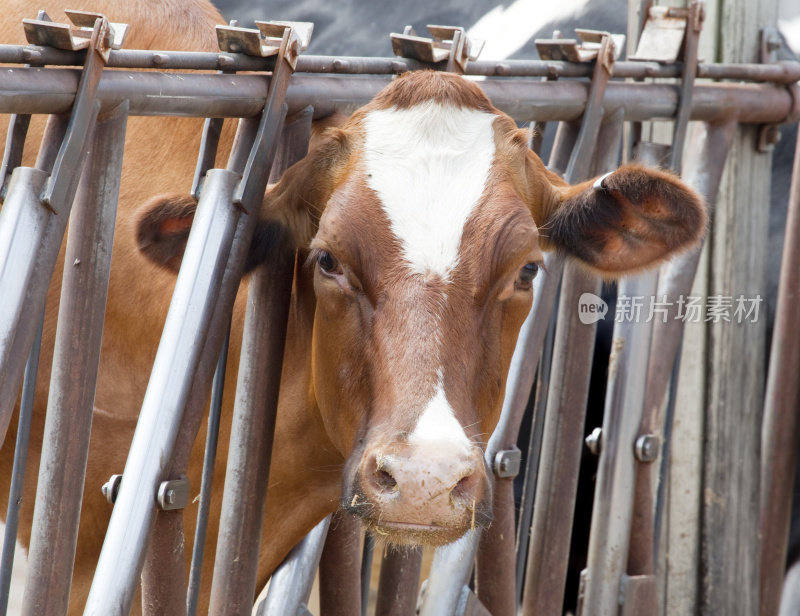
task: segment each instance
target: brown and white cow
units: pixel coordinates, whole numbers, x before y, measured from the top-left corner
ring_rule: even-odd
[[[297,540],[340,503],[391,543],[444,544],[490,521],[491,483],[481,450],[498,419],[508,366],[519,329],[532,303],[532,283],[546,250],[560,250],[608,277],[650,266],[695,243],[706,227],[702,201],[672,175],[632,165],[601,180],[570,186],[543,166],[511,119],[493,107],[477,85],[454,75],[419,71],[397,79],[340,127],[329,129],[305,159],[293,166],[265,197],[261,213],[262,229],[277,221],[289,227],[299,251],[291,308],[259,570],[263,582]],[[71,608],[81,609],[110,511],[98,489],[110,472],[122,469],[174,281],[170,258],[185,240],[185,232],[161,233],[163,229],[186,229],[171,223],[171,216],[186,217],[187,199],[178,192],[189,185],[200,128],[194,120],[136,118],[129,127],[110,288]],[[213,23],[221,19],[201,0],[175,5],[147,0],[118,4],[108,0],[82,4],[132,24],[132,47],[212,48]],[[26,493],[34,490],[50,356],[44,352]],[[233,388],[228,388],[217,472],[223,469]],[[23,544],[29,540],[33,498],[23,510]],[[244,310],[241,297],[234,312],[233,339],[240,333]],[[228,379],[233,383],[240,346],[233,344]],[[47,338],[52,341],[56,300],[49,303]],[[12,445],[0,451],[0,466],[9,470]],[[199,487],[199,446],[189,473]],[[211,561],[216,540],[213,518],[206,559]],[[217,518],[223,482],[216,482],[213,502]],[[191,505],[186,512],[188,538],[196,511]],[[0,472],[0,493],[7,494],[7,472]],[[57,281],[49,297],[58,298]],[[149,246],[136,245],[145,236]]]

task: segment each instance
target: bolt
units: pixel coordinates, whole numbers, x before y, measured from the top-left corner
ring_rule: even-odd
[[[174,504],[175,500],[175,493],[173,489],[168,489],[165,495],[165,502],[168,504]]]
[[[599,455],[601,450],[602,430],[600,427],[596,427],[585,439],[585,443],[588,448],[593,455]]]
[[[641,436],[636,440],[635,447],[635,452],[636,458],[642,462],[651,462],[655,460],[658,454],[659,440],[657,436],[650,434]]]

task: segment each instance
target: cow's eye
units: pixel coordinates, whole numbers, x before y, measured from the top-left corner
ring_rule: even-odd
[[[539,270],[539,266],[538,263],[532,262],[527,264],[520,269],[516,284],[516,288],[522,290],[528,290],[532,288],[532,282]]]
[[[337,260],[327,251],[320,251],[317,256],[317,262],[321,270],[326,274],[333,275],[341,273],[341,269]]]

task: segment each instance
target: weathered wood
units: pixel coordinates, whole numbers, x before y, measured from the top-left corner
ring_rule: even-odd
[[[736,323],[732,315],[731,322],[708,323],[707,380],[703,476],[701,561],[702,583],[699,612],[703,614],[754,614],[758,613],[759,547],[760,444],[765,366],[765,330],[763,313],[756,322]],[[737,130],[722,183],[709,239],[710,255],[710,281],[707,297],[764,297],[768,223],[771,155],[757,152],[758,127],[746,126]],[[759,62],[759,28],[776,22],[776,1],[772,0],[757,3],[744,0],[719,2],[716,59],[720,61]]]

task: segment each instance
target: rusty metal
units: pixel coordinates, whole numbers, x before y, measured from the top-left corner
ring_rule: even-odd
[[[4,521],[5,526],[2,553],[0,557],[0,615],[6,616],[9,600],[9,593],[18,532],[19,513],[21,507],[31,425],[44,318],[43,314],[26,365],[20,404],[11,483],[6,517]]]
[[[325,616],[352,616],[362,613],[362,595],[360,569],[362,552],[360,542],[362,534],[360,520],[355,516],[343,511],[335,512],[327,536],[319,567],[319,589],[320,605]]]
[[[250,75],[148,73],[143,71],[106,71],[99,86],[98,97],[105,110],[130,99],[131,115],[178,115],[196,117],[252,117],[260,114],[267,91],[267,83],[262,76]],[[695,85],[690,120],[716,122],[734,118],[743,123],[771,123],[788,121],[797,110],[797,99],[789,88],[766,84],[726,83]],[[519,121],[570,121],[579,119],[585,110],[589,86],[583,81],[546,82],[521,80],[485,80],[479,84],[496,106]],[[32,69],[10,68],[4,70],[1,88],[14,91],[16,96],[0,96],[0,113],[65,113],[71,108],[79,76],[73,69]],[[311,104],[319,118],[338,110],[348,114],[371,99],[389,82],[387,77],[325,77],[300,75],[293,78],[287,97],[290,115]],[[613,82],[608,85],[605,100],[610,108],[624,107],[627,121],[674,118],[679,104],[679,89],[677,85],[658,83],[627,83]]]
[[[390,35],[393,51],[396,56],[413,59],[429,65],[435,65],[446,62],[445,70],[456,73],[463,74],[467,71],[468,62],[477,60],[485,41],[468,37],[464,28],[448,26],[428,25],[428,30],[433,38],[417,36],[412,27],[407,25],[402,34],[394,33]],[[393,64],[392,69],[399,68]]]
[[[210,614],[249,613],[255,591],[257,559],[264,510],[284,345],[289,295],[293,278],[294,254],[287,245],[276,247],[274,260],[259,267],[251,277],[235,403],[211,594]],[[284,129],[282,147],[276,155],[276,176],[305,155],[313,110],[307,109],[304,114],[290,120]]]
[[[124,106],[114,114],[99,121],[74,206],[68,235],[53,362],[29,554],[29,571],[25,600],[26,609],[59,612],[66,611],[76,547],[87,460],[109,278],[128,109]]]
[[[582,29],[574,29],[580,39],[566,39],[562,38],[544,39],[537,39],[535,42],[538,54],[542,60],[557,61],[562,61],[581,64],[596,60],[601,52],[602,43],[605,36],[612,36],[615,58],[619,55],[625,43],[625,36],[607,33],[602,31]]]
[[[375,612],[384,616],[405,616],[415,613],[422,561],[422,546],[386,546],[381,568]]]
[[[585,413],[596,326],[580,323],[577,308],[581,294],[588,291],[598,295],[601,289],[597,277],[590,277],[571,263],[565,269],[559,301],[558,316],[544,424],[544,432],[529,549],[528,563],[522,600],[523,614],[559,614],[562,607],[583,433]],[[583,140],[585,161],[575,160],[580,153],[576,144],[567,167],[572,170],[574,182],[596,173],[603,173],[616,167],[618,146],[622,131],[622,112],[618,111],[610,116],[596,140]],[[590,147],[596,143],[595,164],[591,167]]]
[[[261,58],[238,53],[142,50],[110,50],[107,65],[111,68],[172,70],[243,71],[270,72],[274,67],[274,57]],[[352,56],[326,56],[304,55],[297,60],[297,73],[319,73],[391,75],[429,67],[428,63],[408,58],[388,57],[379,58]],[[590,77],[593,67],[582,63],[516,59],[498,61],[470,61],[464,74],[492,77]],[[800,79],[800,61],[784,61],[770,65],[747,63],[702,63],[698,65],[698,78],[723,79],[791,84]],[[73,66],[82,64],[82,53],[44,47],[0,44],[0,63],[11,64],[31,63],[54,66]],[[642,61],[623,61],[616,63],[611,77],[621,79],[680,78],[683,64]]]
[[[636,468],[635,447],[642,417],[647,360],[650,352],[651,323],[634,322],[615,321],[602,431],[603,445],[599,460],[592,512],[592,522],[583,599],[587,614],[616,612],[621,601],[621,585],[626,568],[631,529]],[[646,273],[638,276],[624,278],[619,285],[619,297],[653,297],[656,287],[656,273]]]
[[[770,355],[762,433],[762,451],[760,525],[761,540],[760,569],[760,616],[772,616],[778,613],[786,554],[792,503],[792,491],[786,487],[794,485],[800,422],[797,411],[800,406],[800,385],[796,376],[800,371],[800,338],[796,335],[800,328],[800,286],[797,279],[800,268],[800,137],[798,137],[794,160],[775,320]]]

